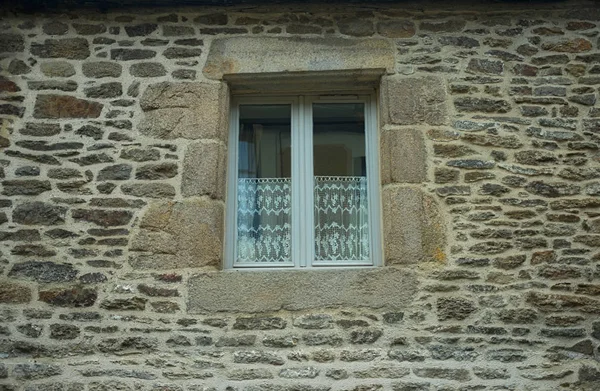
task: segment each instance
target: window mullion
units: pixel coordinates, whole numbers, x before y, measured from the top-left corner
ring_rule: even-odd
[[[301,106],[301,96],[293,102],[292,111],[292,148],[291,152],[292,160],[292,171],[291,175],[292,181],[292,258],[295,267],[301,267],[304,256],[304,247],[306,246],[303,236],[299,233],[303,232],[303,223],[302,219],[304,204],[304,197],[302,191],[303,187],[302,178],[303,173],[302,160],[304,146],[302,138],[303,134],[303,120]]]
[[[313,116],[312,103],[315,97],[306,97],[303,102],[304,120],[304,145],[305,149],[304,154],[304,167],[305,171],[303,180],[304,182],[304,194],[305,206],[303,218],[305,225],[303,233],[305,240],[305,257],[306,267],[312,267],[314,259],[314,250],[315,246],[314,241],[315,228],[314,217],[314,175],[313,136]]]

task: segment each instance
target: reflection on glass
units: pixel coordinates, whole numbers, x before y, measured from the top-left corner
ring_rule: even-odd
[[[237,206],[237,256],[236,263],[270,263],[291,261],[291,105],[241,105],[239,110],[238,171]]]
[[[368,204],[366,169],[366,157],[364,103],[314,103],[313,108],[313,139],[314,171],[315,261],[366,261],[370,260],[369,247]]]

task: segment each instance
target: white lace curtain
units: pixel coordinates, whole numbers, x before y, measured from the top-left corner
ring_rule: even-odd
[[[315,261],[352,261],[369,259],[369,241],[367,184],[366,177],[332,176],[316,176],[314,181]],[[246,263],[270,263],[291,261],[291,178],[240,178],[238,182],[237,262]]]

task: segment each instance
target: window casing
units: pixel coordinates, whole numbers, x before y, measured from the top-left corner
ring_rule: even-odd
[[[225,250],[225,268],[291,268],[379,266],[381,262],[379,171],[377,113],[374,95],[304,95],[300,96],[261,97],[250,96],[240,97],[232,99],[230,125]]]

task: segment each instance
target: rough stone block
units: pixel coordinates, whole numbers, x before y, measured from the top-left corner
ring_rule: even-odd
[[[182,176],[182,193],[183,197],[208,195],[212,198],[223,200],[225,194],[226,170],[227,158],[226,149],[221,143],[208,143],[198,142],[188,146],[185,154],[183,171]]]
[[[223,206],[221,202],[202,199],[189,199],[181,202],[162,202],[151,205],[142,218],[139,231],[133,236],[130,249],[131,251],[130,262],[134,268],[147,269],[168,269],[205,266],[220,267],[222,255],[223,219]]]
[[[417,291],[417,279],[415,273],[409,270],[389,267],[372,269],[301,270],[265,270],[260,272],[232,271],[199,274],[190,278],[188,287],[189,291],[188,311],[191,313],[232,312],[256,313],[283,310],[300,310],[343,306],[394,309],[404,308],[411,304],[414,295]]]
[[[434,260],[441,261],[445,259],[444,251],[446,238],[444,222],[435,200],[421,191],[416,189],[405,187],[388,187],[383,190],[383,219],[385,251],[385,258],[386,264],[409,264]]]
[[[383,184],[392,183],[415,183],[422,182],[427,180],[427,158],[423,134],[419,131],[414,129],[395,129],[382,132],[381,144],[382,180]]]
[[[259,38],[247,37],[215,39],[212,43],[203,72],[206,77],[213,79],[221,79],[223,75],[234,74],[252,74],[286,72],[327,71],[367,69],[384,69],[391,73],[395,66],[395,49],[390,41],[382,39],[356,40],[333,37],[323,38],[300,38],[294,37],[286,38],[264,37]]]
[[[139,129],[141,133],[151,137],[167,139],[179,138],[196,139],[215,139],[226,142],[228,130],[229,95],[226,83],[175,83],[163,82],[148,86],[141,99],[140,103],[145,115],[140,124]]]
[[[411,125],[423,124],[436,125],[448,124],[448,111],[446,103],[448,99],[446,88],[443,79],[434,76],[418,77],[386,76],[382,78],[380,91],[381,95],[381,117],[384,124]]]
[[[0,304],[18,304],[27,303],[32,299],[32,294],[30,288],[24,285],[14,283],[6,281],[0,281]]]

